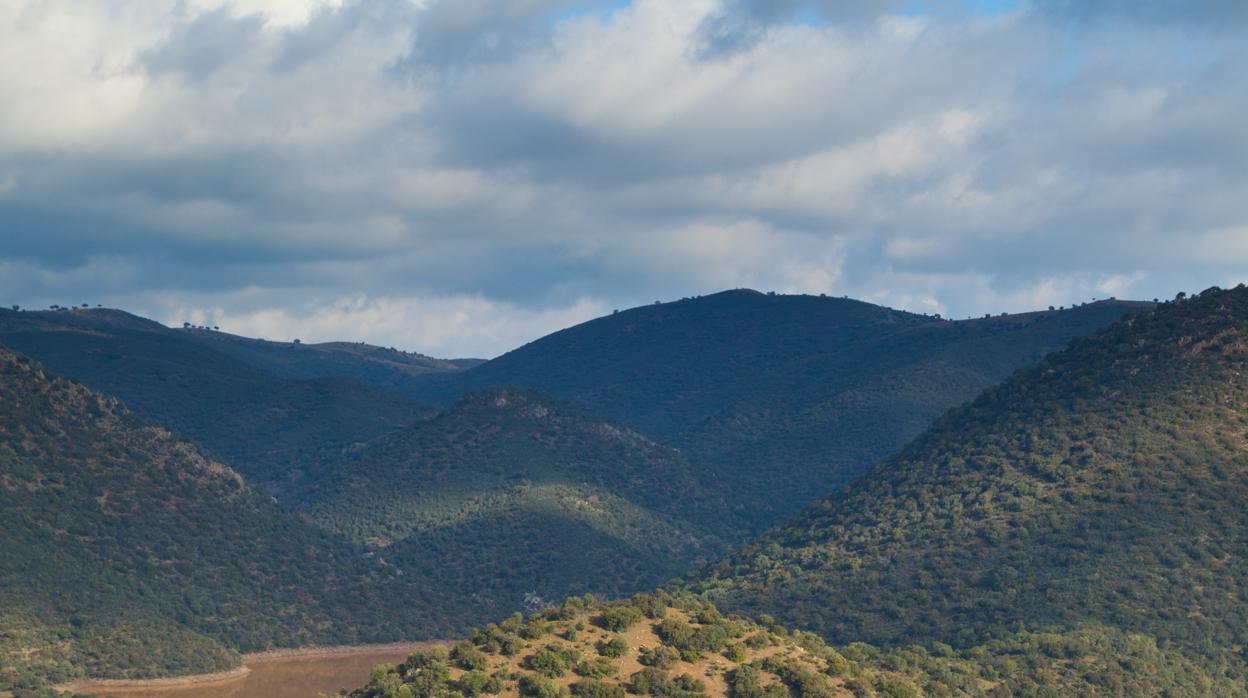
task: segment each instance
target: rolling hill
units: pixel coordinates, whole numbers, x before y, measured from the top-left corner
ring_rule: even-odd
[[[527,597],[557,598],[590,591],[618,595],[649,588],[725,551],[722,535],[735,530],[727,510],[724,482],[693,468],[681,454],[628,429],[602,421],[577,408],[523,390],[493,389],[468,395],[437,417],[395,432],[351,453],[300,498],[307,502],[310,519],[325,528],[376,547],[385,559],[444,588],[471,591],[478,602],[501,611],[522,607]]]
[[[840,643],[860,640],[887,646],[919,642],[968,647],[1022,630],[1077,630],[1092,624],[1153,638],[1159,646],[1180,651],[1217,675],[1245,678],[1244,640],[1248,630],[1248,288],[1213,290],[1125,319],[1018,374],[938,422],[896,456],[872,468],[862,478],[714,566],[692,587],[727,609],[770,614]]]
[[[423,398],[443,401],[490,386],[520,386],[575,403],[682,451],[691,461],[733,485],[729,495],[748,534],[779,522],[897,450],[949,408],[957,406],[1018,369],[1130,313],[1149,309],[1150,303],[1104,301],[1067,309],[954,322],[839,298],[776,295],[740,290],[621,311],[550,335],[469,370],[428,378]]]
[[[75,378],[93,389],[118,398],[140,417],[167,427],[204,446],[255,483],[282,494],[288,485],[300,481],[311,464],[326,462],[325,456],[431,415],[435,411],[391,391],[351,379],[349,375],[396,371],[408,358],[420,371],[442,370],[443,364],[380,349],[350,346],[343,350],[265,343],[258,348],[240,339],[205,337],[213,332],[178,330],[113,309],[78,309],[55,312],[0,312],[0,344],[33,358],[55,373]]]
[[[349,694],[353,698],[372,698],[508,696],[614,698],[635,695],[668,698],[917,698],[921,696],[1233,696],[1245,694],[1241,685],[1207,673],[1175,651],[1162,649],[1144,637],[1098,628],[1072,633],[1022,633],[959,653],[948,647],[932,653],[918,646],[885,651],[859,643],[834,649],[810,633],[792,632],[774,623],[722,615],[714,606],[687,596],[673,596],[661,592],[601,605],[591,597],[570,599],[525,619],[518,614],[472,632],[470,641],[413,654],[402,664],[376,667],[367,685]]]
[[[282,342],[251,338],[203,328],[186,327],[184,337],[282,377],[307,379],[312,378],[342,377],[396,392],[419,391],[425,377],[455,373],[484,362],[479,359],[439,359],[416,353],[355,342],[340,341],[320,343]]]
[[[51,377],[31,360],[0,349],[0,508],[5,518],[0,530],[0,688],[77,677],[133,677],[218,670],[238,663],[237,651],[320,643],[366,642],[418,637],[443,637],[459,628],[461,607],[354,547],[308,525],[247,484],[237,473],[161,428],[141,422],[117,402],[70,380]]]

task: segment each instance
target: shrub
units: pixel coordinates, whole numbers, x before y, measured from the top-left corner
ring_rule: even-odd
[[[609,659],[605,657],[599,657],[579,662],[576,666],[575,670],[578,675],[590,678],[603,678],[614,675],[618,673],[618,669],[614,663]]]
[[[639,653],[639,662],[644,665],[661,669],[667,669],[675,665],[680,659],[680,653],[670,647],[662,646],[653,649],[645,647],[640,648]]]
[[[629,683],[629,692],[639,695],[655,695],[670,683],[666,671],[653,667],[645,667],[631,676]]]
[[[496,677],[488,675],[481,671],[473,670],[464,673],[456,683],[457,688],[467,696],[471,697],[483,695],[491,695],[501,693],[504,688],[502,680]]]
[[[518,680],[519,695],[529,698],[564,698],[567,694],[567,690],[542,677],[530,675],[524,675]]]
[[[607,641],[600,641],[596,644],[596,648],[599,654],[605,657],[618,658],[626,655],[629,649],[629,645],[625,639],[616,635]]]
[[[562,677],[575,663],[579,655],[578,651],[555,644],[547,644],[532,655],[526,657],[523,664],[527,668],[553,678]]]
[[[451,651],[449,657],[457,667],[467,670],[484,670],[488,664],[487,656],[471,642],[460,642]]]
[[[641,620],[642,612],[633,606],[622,605],[608,607],[594,620],[595,624],[607,630],[615,632],[622,632]]]

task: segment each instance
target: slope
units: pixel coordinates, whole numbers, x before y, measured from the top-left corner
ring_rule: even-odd
[[[212,348],[215,343],[196,341],[191,332],[173,329],[120,311],[83,309],[55,312],[0,312],[0,343],[39,361],[54,372],[74,378],[99,391],[120,398],[140,417],[162,424],[202,444],[253,481],[281,493],[288,483],[300,480],[309,464],[324,462],[326,454],[372,438],[430,415],[432,411],[402,396],[335,375],[301,379],[279,376],[266,368]]]
[[[1066,310],[953,322],[838,298],[773,295],[741,290],[627,310],[557,332],[463,373],[436,377],[441,399],[494,385],[522,386],[579,404],[608,419],[626,424],[661,442],[678,447],[693,460],[733,483],[734,502],[754,532],[783,519],[899,448],[946,410],[972,398],[1013,371],[1148,304],[1105,301]]]
[[[442,636],[454,630],[458,607],[351,547],[305,524],[247,485],[238,474],[162,429],[139,422],[117,402],[68,380],[50,377],[34,362],[0,349],[0,510],[5,513],[0,532],[0,688],[79,676],[130,677],[218,670],[238,661],[236,651],[280,646]]]
[[[875,467],[853,485],[713,567],[694,587],[728,608],[772,613],[838,641],[864,640],[887,645],[913,641],[970,644],[1024,628],[1072,628],[1088,621],[1153,636],[1164,646],[1180,648],[1208,665],[1244,677],[1243,644],[1248,630],[1248,365],[1248,290],[1242,287],[1161,306],[1154,313],[1128,318],[1025,371],[945,417],[894,458]]]
[[[519,608],[527,594],[550,598],[588,591],[619,594],[650,587],[724,550],[717,533],[732,529],[723,486],[712,476],[697,471],[678,453],[632,431],[592,417],[581,410],[523,390],[495,389],[468,395],[437,417],[391,434],[350,455],[301,498],[309,502],[309,518],[324,527],[376,547],[387,560],[447,588],[466,590],[499,609]]]
[[[455,373],[482,363],[479,359],[439,359],[416,353],[366,344],[362,342],[326,342],[322,343],[282,342],[251,338],[203,328],[188,327],[182,332],[187,338],[280,376],[288,378],[309,378],[340,377],[396,392],[418,391],[424,377]]]
[[[368,684],[349,694],[353,698],[515,696],[623,698],[626,694],[672,698],[833,698],[947,696],[1243,696],[1243,686],[1208,675],[1176,652],[1161,649],[1147,639],[1101,628],[1066,634],[1022,634],[963,653],[944,651],[934,655],[916,647],[884,652],[862,644],[833,649],[812,635],[738,617],[723,617],[713,605],[660,593],[600,605],[590,597],[571,599],[526,619],[518,615],[474,631],[470,641],[413,654],[401,665],[376,667]]]

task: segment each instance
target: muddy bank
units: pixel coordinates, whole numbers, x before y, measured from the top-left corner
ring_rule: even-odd
[[[424,641],[367,645],[323,646],[280,649],[244,654],[242,666],[230,671],[144,680],[78,680],[57,686],[57,690],[114,695],[127,697],[160,698],[167,695],[182,698],[216,698],[220,696],[247,698],[265,698],[288,693],[303,698],[317,693],[296,693],[301,690],[334,691],[341,687],[354,687],[363,684],[371,667],[377,664],[401,661],[412,652],[448,642],[442,641]]]
[[[276,649],[242,655],[244,665],[287,659],[334,656],[339,657],[386,653],[407,653],[430,648],[439,645],[451,645],[454,641],[435,641],[405,642],[367,645],[317,646],[309,647]]]
[[[126,690],[150,688],[155,689],[202,685],[238,680],[251,674],[251,668],[245,663],[237,668],[226,671],[204,674],[135,680],[127,679],[81,679],[71,682],[54,686],[55,690],[79,692],[97,692],[115,689]]]

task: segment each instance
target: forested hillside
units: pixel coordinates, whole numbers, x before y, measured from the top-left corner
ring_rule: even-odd
[[[944,642],[963,648],[1024,629],[1075,629],[1095,624],[1147,636],[1196,660],[1209,671],[1245,679],[1244,639],[1248,633],[1248,291],[1241,287],[1162,305],[1156,312],[1128,318],[1017,375],[942,419],[897,456],[873,468],[858,481],[715,566],[693,587],[726,608],[773,615],[839,643],[859,640],[886,645]]]
[[[444,400],[466,391],[493,386],[523,386],[582,405],[602,417],[626,424],[660,442],[679,448],[693,461],[733,485],[734,504],[754,532],[776,523],[894,452],[939,416],[1020,368],[1130,313],[1147,309],[1152,304],[1105,301],[1069,309],[954,322],[839,298],[774,295],[742,290],[626,310],[555,333],[465,372],[431,378],[429,397]]]
[[[183,336],[218,351],[283,377],[302,378],[342,377],[396,392],[419,392],[426,377],[457,372],[483,363],[481,359],[439,359],[412,352],[370,345],[362,342],[335,341],[322,343],[284,342],[245,337],[221,331],[195,327],[184,328]]]
[[[419,637],[443,637],[460,629],[465,608],[365,554],[363,549],[340,542],[287,513],[225,466],[161,428],[140,422],[116,402],[67,379],[53,378],[28,359],[0,349],[0,591],[0,688],[79,676],[131,677],[219,670],[237,663],[237,651],[318,643],[364,642]]]
[[[325,462],[328,455],[433,414],[433,410],[394,393],[349,378],[350,373],[372,373],[378,361],[352,359],[364,351],[336,352],[293,344],[247,352],[217,350],[241,344],[232,340],[205,340],[203,331],[176,330],[114,309],[82,309],[53,312],[0,312],[0,344],[38,360],[52,371],[81,381],[93,389],[123,400],[136,414],[202,444],[254,482],[282,493],[288,484],[300,482],[310,464]],[[387,355],[387,365],[401,363],[402,356]],[[283,351],[291,358],[278,360]]]
[[[696,471],[680,453],[629,430],[597,419],[577,408],[523,390],[495,389],[469,395],[435,418],[398,431],[352,454],[302,498],[308,501],[313,522],[377,548],[385,559],[444,588],[468,591],[498,612],[522,607],[525,597],[561,598],[573,593],[630,594],[656,585],[724,551],[723,536],[737,530],[726,507],[726,487],[713,474]]]
[[[451,698],[455,696],[530,696],[540,698],[620,698],[630,695],[670,698],[834,698],[948,696],[1168,696],[1244,696],[1243,685],[1210,675],[1178,653],[1161,648],[1147,638],[1097,627],[1073,633],[1021,633],[964,651],[910,647],[884,651],[859,643],[833,649],[815,635],[737,616],[724,617],[714,606],[688,596],[674,597],[661,592],[601,605],[591,597],[575,598],[526,618],[519,614],[472,632],[470,639],[448,647],[415,653],[400,665],[375,668],[369,684],[349,694],[353,698]]]

